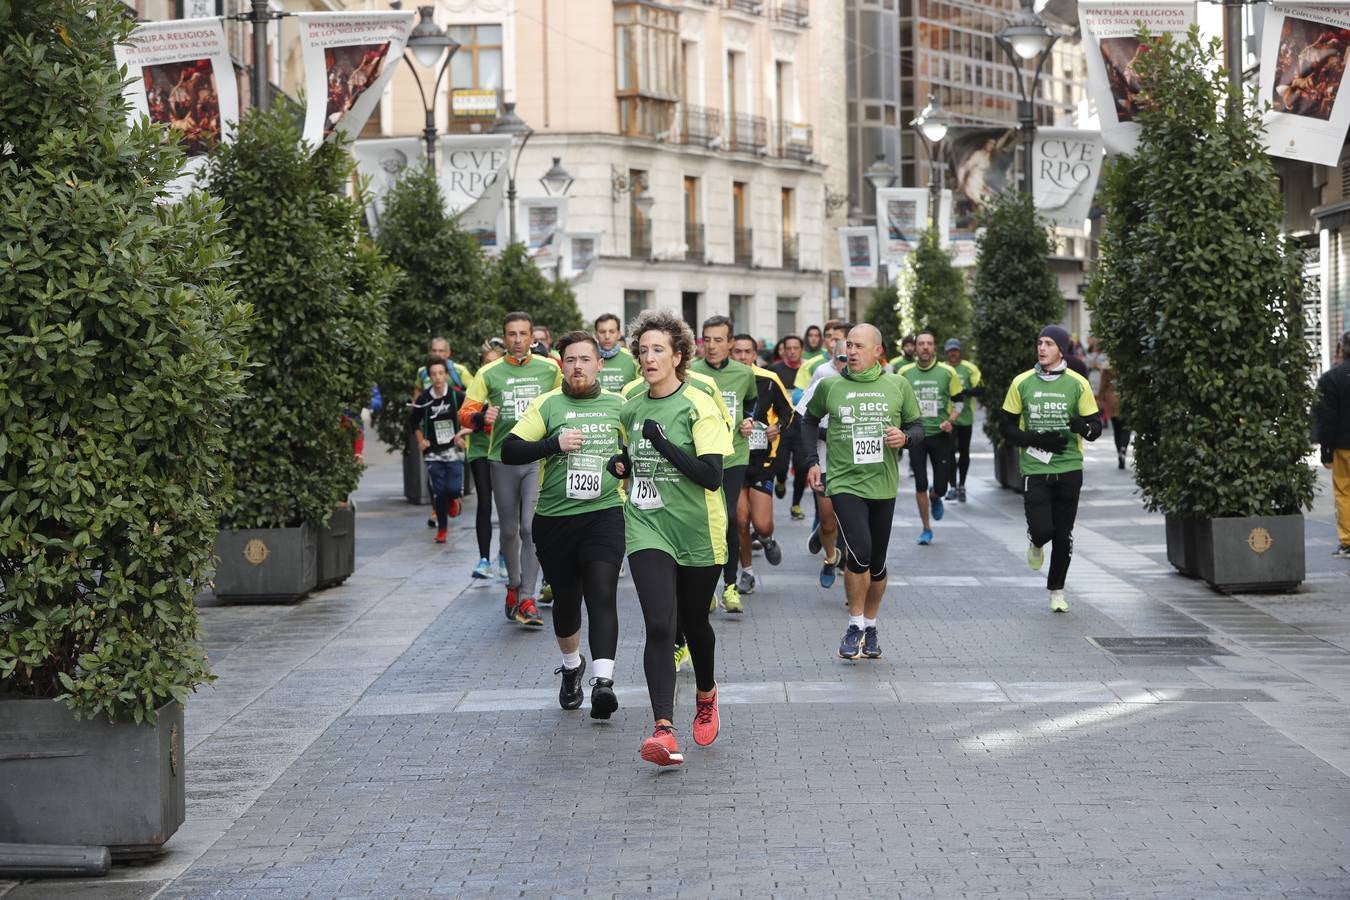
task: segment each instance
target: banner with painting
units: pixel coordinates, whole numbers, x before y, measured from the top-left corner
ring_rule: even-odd
[[[1265,6],[1262,33],[1259,99],[1271,105],[1265,116],[1267,149],[1273,155],[1329,166],[1337,166],[1350,121],[1350,99],[1339,93],[1345,80],[1347,57],[1350,53],[1350,7],[1299,3],[1272,3]]]
[[[923,188],[883,188],[876,191],[877,219],[877,228],[881,260],[888,263],[899,263],[918,246],[923,232],[928,227],[928,190]]]
[[[304,139],[315,146],[336,133],[355,138],[374,111],[402,56],[404,47],[413,27],[414,12],[303,13],[297,15],[305,76],[305,102]]]
[[[504,206],[503,202],[507,163],[512,139],[505,135],[447,135],[440,139],[440,159],[436,174],[449,212],[459,217],[460,227],[474,235],[483,249],[489,252],[496,251]]]
[[[540,262],[555,262],[562,257],[563,250],[562,245],[566,226],[567,210],[567,198],[563,197],[548,198],[532,198],[520,201],[522,218],[525,224],[525,242],[529,254]]]
[[[1037,211],[1056,225],[1082,230],[1091,208],[1103,157],[1103,145],[1100,132],[1068,128],[1041,128],[1036,131],[1033,153],[1033,195]]]
[[[844,262],[845,285],[849,287],[876,287],[878,266],[877,247],[877,229],[860,225],[838,228],[842,258]]]
[[[367,220],[372,233],[378,234],[384,211],[385,197],[393,186],[409,167],[422,164],[422,141],[417,138],[397,138],[360,140],[351,145],[358,173],[368,192],[366,210]]]
[[[1017,128],[955,127],[950,129],[944,142],[948,161],[948,183],[951,187],[952,199],[949,226],[939,232],[946,236],[953,230],[963,233],[973,233],[977,215],[987,202],[1003,190],[1017,185],[1017,175],[1015,170],[1016,154],[1020,133]]]
[[[208,152],[220,142],[232,139],[239,115],[237,85],[222,25],[217,18],[198,18],[137,25],[126,43],[115,46],[116,63],[127,68],[128,81],[123,88],[132,122],[146,116],[154,123],[164,125],[179,139],[187,157],[182,175],[169,184],[169,193],[178,197],[191,190]]]
[[[1089,94],[1096,106],[1105,148],[1109,153],[1132,154],[1139,138],[1139,126],[1135,121],[1141,84],[1133,64],[1144,49],[1136,35],[1142,25],[1153,35],[1168,33],[1183,35],[1196,20],[1196,4],[1192,2],[1155,2],[1125,3],[1082,0],[1078,6],[1080,27],[1087,66]]]

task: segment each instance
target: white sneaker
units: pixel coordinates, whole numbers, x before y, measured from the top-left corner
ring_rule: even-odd
[[[1067,613],[1068,607],[1063,590],[1053,590],[1049,592],[1050,598],[1050,607],[1053,612],[1060,613]]]

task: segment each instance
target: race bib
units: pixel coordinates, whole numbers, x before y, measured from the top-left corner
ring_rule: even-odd
[[[939,401],[929,399],[919,400],[920,416],[928,418],[939,416]]]
[[[1040,448],[1029,447],[1025,449],[1028,456],[1044,464],[1049,464],[1053,458],[1054,453]]]
[[[728,415],[733,422],[740,422],[740,417],[738,411],[737,394],[733,391],[723,391],[721,393]]]
[[[448,444],[452,442],[456,432],[455,423],[450,420],[439,420],[434,422],[434,428],[435,442],[439,445]]]
[[[664,508],[664,504],[653,479],[649,477],[635,477],[630,483],[628,500],[635,508],[643,510],[654,510]]]
[[[748,438],[748,446],[750,450],[767,450],[769,445],[769,441],[767,437],[767,426],[759,422],[755,422],[752,430]]]
[[[515,388],[512,400],[514,407],[515,419],[519,420],[523,417],[531,401],[539,395],[539,388],[535,385],[520,385]]]
[[[884,439],[881,426],[876,424],[859,424],[854,427],[852,436],[853,450],[853,463],[858,465],[880,463],[884,461]]]
[[[566,498],[576,500],[595,500],[601,496],[602,474],[602,459],[598,456],[571,453],[567,455]]]

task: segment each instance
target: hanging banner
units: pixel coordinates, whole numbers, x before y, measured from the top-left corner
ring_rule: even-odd
[[[220,142],[232,139],[239,115],[237,85],[221,20],[214,18],[198,18],[137,25],[126,43],[115,46],[116,62],[127,67],[128,81],[123,90],[130,106],[129,115],[133,122],[146,115],[153,123],[165,125],[179,137],[187,157],[182,176],[169,183],[169,193],[179,197],[191,190],[207,153]]]
[[[950,129],[945,140],[948,160],[948,183],[953,186],[952,227],[962,231],[973,231],[977,214],[995,195],[1016,184],[1015,161],[1020,132],[1017,128],[980,128],[958,127]],[[942,229],[944,236],[949,229]]]
[[[422,141],[417,138],[361,139],[352,144],[352,153],[355,160],[358,174],[365,183],[367,194],[366,216],[372,233],[378,234],[384,211],[384,202],[387,194],[409,166],[420,165],[423,160]]]
[[[921,188],[881,188],[876,191],[877,227],[881,261],[889,263],[901,263],[908,254],[917,248],[923,232],[928,226],[928,190]]]
[[[521,201],[521,210],[524,223],[527,251],[538,260],[548,261],[562,258],[562,238],[566,225],[567,202],[565,197],[550,198],[533,198]]]
[[[1127,155],[1133,153],[1139,139],[1139,126],[1135,120],[1141,86],[1133,64],[1142,49],[1137,33],[1142,24],[1153,36],[1168,33],[1183,35],[1196,20],[1196,4],[1192,2],[1151,2],[1127,3],[1082,1],[1078,4],[1080,28],[1087,65],[1089,95],[1096,106],[1105,148],[1109,152]]]
[[[1265,117],[1267,147],[1270,154],[1330,166],[1337,165],[1350,121],[1350,100],[1339,94],[1346,77],[1346,56],[1350,49],[1350,7],[1293,3],[1270,3],[1264,10],[1259,88],[1261,100],[1271,105]]]
[[[447,135],[440,139],[440,158],[437,174],[448,212],[459,217],[460,226],[475,236],[484,249],[495,249],[503,196],[506,169],[512,138],[504,135]]]
[[[862,226],[837,228],[839,234],[841,253],[845,269],[844,274],[846,287],[871,287],[876,285],[878,264],[877,253],[877,232],[875,228]]]
[[[944,189],[940,196],[938,225],[942,248],[946,249],[955,267],[965,268],[974,266],[976,261],[976,236],[974,220],[962,226],[958,226],[954,218],[955,196],[952,190]]]
[[[1103,146],[1100,131],[1040,127],[1036,131],[1033,152],[1033,194],[1036,210],[1056,225],[1082,229],[1091,207],[1103,156]]]
[[[336,132],[354,138],[369,119],[402,57],[404,47],[413,27],[414,12],[305,13],[297,14],[305,74],[305,104],[304,139],[316,146]]]

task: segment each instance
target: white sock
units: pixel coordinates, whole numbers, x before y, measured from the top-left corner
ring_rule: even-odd
[[[864,626],[865,618],[859,614],[858,616],[849,616],[849,625],[858,627],[861,630]]]
[[[579,651],[574,651],[570,653],[563,652],[563,664],[566,669],[576,669],[581,663],[581,657]]]
[[[864,618],[863,620],[865,628],[875,628],[878,621],[874,618]]]
[[[753,567],[747,566],[742,569],[742,571],[754,578]]]
[[[593,662],[593,669],[594,677],[608,679],[612,680],[614,671],[615,663],[614,659],[595,659]]]

